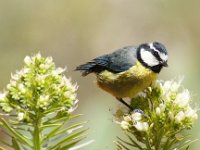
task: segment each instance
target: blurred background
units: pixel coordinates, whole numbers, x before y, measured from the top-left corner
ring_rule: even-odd
[[[122,135],[121,129],[113,123],[113,114],[118,104],[115,98],[101,90],[95,85],[95,76],[92,75],[82,78],[79,72],[73,71],[76,66],[104,53],[109,53],[116,49],[120,48],[127,45],[136,45],[144,42],[159,41],[165,44],[169,52],[169,67],[163,70],[159,76],[160,79],[169,80],[180,75],[185,75],[184,86],[190,90],[196,106],[199,107],[200,93],[200,69],[199,65],[200,61],[200,8],[199,10],[200,1],[196,0],[100,0],[61,0],[57,1],[51,0],[42,1],[32,0],[22,0],[18,1],[0,0],[0,88],[2,91],[9,81],[11,72],[15,72],[23,67],[23,60],[26,55],[32,55],[40,51],[43,56],[52,56],[57,66],[63,67],[67,66],[68,70],[66,75],[72,78],[73,82],[77,82],[79,86],[78,95],[79,101],[79,106],[75,113],[81,113],[86,114],[79,120],[88,120],[89,133],[88,140],[95,139],[94,143],[82,150],[113,150],[115,147],[113,140]],[[197,122],[192,130],[192,137],[200,139],[200,121]],[[199,149],[200,141],[194,143],[191,149],[195,150]]]

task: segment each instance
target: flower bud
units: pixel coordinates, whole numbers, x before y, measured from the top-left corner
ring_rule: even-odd
[[[32,61],[30,57],[31,56],[26,56],[24,59],[24,61],[26,65],[30,65]]]
[[[158,117],[161,113],[161,111],[159,107],[156,107],[156,115],[158,115]]]
[[[189,104],[190,98],[190,94],[188,90],[186,88],[184,91],[178,94],[174,102],[175,104],[182,108],[187,106]]]
[[[126,130],[129,129],[129,125],[130,126],[128,122],[124,121],[123,120],[120,124],[122,129]]]
[[[149,127],[148,123],[146,122],[138,122],[133,126],[139,131],[147,131]]]
[[[140,121],[142,118],[142,114],[138,112],[135,112],[134,114],[133,112],[131,116],[133,121]]]
[[[19,113],[18,114],[18,118],[17,116],[18,121],[20,121],[24,119],[24,114],[25,113],[21,112]]]
[[[181,121],[185,119],[185,115],[183,111],[180,111],[175,117],[175,121],[176,123],[180,123]]]

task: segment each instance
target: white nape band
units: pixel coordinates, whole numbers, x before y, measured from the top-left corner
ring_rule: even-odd
[[[150,48],[151,49],[152,49],[158,52],[154,46],[153,47],[153,43],[151,43],[149,44]]]
[[[153,45],[153,43],[151,43],[149,44],[150,48],[151,49],[152,49],[157,52],[158,52],[158,53],[160,57],[163,61],[167,61],[168,59],[168,55],[164,53],[163,53],[156,49]]]

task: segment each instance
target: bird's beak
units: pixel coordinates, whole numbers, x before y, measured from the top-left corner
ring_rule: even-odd
[[[165,62],[162,62],[162,64],[164,67],[168,67],[168,65],[167,61],[163,61]]]

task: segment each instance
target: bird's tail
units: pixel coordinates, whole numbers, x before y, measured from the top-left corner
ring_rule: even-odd
[[[80,65],[76,67],[75,71],[80,71],[82,74],[82,76],[85,76],[93,72],[94,72],[95,68],[96,68],[96,64],[93,62],[88,62],[88,63]]]
[[[107,66],[109,62],[109,56],[107,55],[103,55],[101,56],[96,58],[86,63],[79,66],[74,70],[79,71],[83,72],[82,73],[82,76],[85,76],[91,73],[98,73],[108,68],[107,67]]]

